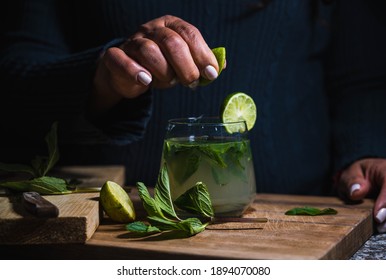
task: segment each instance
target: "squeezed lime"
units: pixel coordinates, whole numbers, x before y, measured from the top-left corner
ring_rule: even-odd
[[[224,47],[216,47],[218,48],[213,48],[212,51],[215,56],[218,63],[219,69],[218,74],[219,76],[224,68],[226,60],[226,51]],[[201,86],[205,86],[212,82],[213,81],[202,77],[200,77],[199,84]]]

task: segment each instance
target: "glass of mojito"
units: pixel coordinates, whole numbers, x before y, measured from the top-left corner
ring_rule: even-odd
[[[217,118],[198,118],[185,118],[169,120],[163,148],[162,165],[166,165],[169,177],[171,197],[173,201],[192,187],[198,182],[202,182],[207,186],[216,216],[240,216],[255,197],[255,177],[250,144],[245,121],[223,123]]]

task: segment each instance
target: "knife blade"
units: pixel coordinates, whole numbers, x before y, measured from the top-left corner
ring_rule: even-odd
[[[59,211],[58,207],[49,201],[42,197],[39,193],[35,192],[24,192],[22,195],[22,203],[25,209],[32,214],[33,214],[38,217],[43,218],[53,218],[58,217],[59,213]]]

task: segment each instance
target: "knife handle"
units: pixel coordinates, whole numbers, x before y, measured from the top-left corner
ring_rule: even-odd
[[[53,204],[49,201],[43,198],[39,193],[35,192],[24,192],[22,195],[22,203],[25,209],[29,212],[37,216],[37,217],[48,218],[53,218],[58,217],[59,213],[59,211],[58,207]]]

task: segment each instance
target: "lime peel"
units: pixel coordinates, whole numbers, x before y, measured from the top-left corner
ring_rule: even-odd
[[[225,47],[216,47],[218,48],[213,48],[212,51],[216,58],[219,68],[218,72],[218,76],[219,76],[224,68],[226,59],[226,52]],[[201,86],[205,86],[214,81],[210,80],[209,80],[203,77],[200,77],[199,81],[199,85]]]
[[[102,205],[103,209],[110,218],[114,221],[121,223],[126,223],[134,221],[136,217],[134,206],[129,196],[125,190],[118,184],[114,182],[110,181],[106,181],[102,187],[100,193],[100,202]]]

